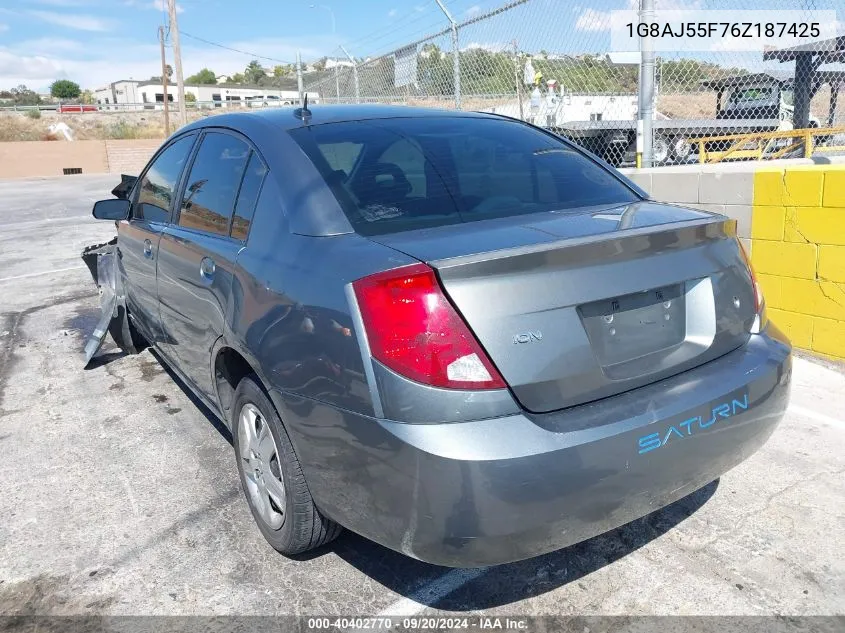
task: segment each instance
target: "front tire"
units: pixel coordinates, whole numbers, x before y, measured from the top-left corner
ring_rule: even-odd
[[[132,322],[129,317],[127,309],[124,305],[117,305],[117,316],[113,317],[109,323],[108,330],[112,338],[117,346],[126,353],[133,355],[139,353],[148,346],[147,342]]]
[[[342,530],[339,525],[321,515],[314,503],[292,444],[274,406],[259,384],[257,377],[253,375],[242,379],[237,387],[232,408],[232,424],[235,453],[240,480],[251,512],[261,532],[270,545],[282,554],[293,555],[313,549],[334,540]]]

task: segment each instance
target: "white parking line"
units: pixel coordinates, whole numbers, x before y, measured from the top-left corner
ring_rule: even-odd
[[[77,265],[69,267],[54,269],[33,273],[31,273],[15,276],[0,278],[0,283],[7,281],[9,281],[27,278],[68,271],[87,267],[84,265]]]
[[[454,569],[424,585],[413,592],[409,596],[394,603],[379,613],[378,617],[409,617],[420,613],[437,601],[447,596],[468,583],[480,577],[486,572],[486,568],[477,568],[473,569]]]
[[[845,423],[841,420],[831,417],[797,405],[790,404],[789,410],[805,417],[840,428],[845,428]]]

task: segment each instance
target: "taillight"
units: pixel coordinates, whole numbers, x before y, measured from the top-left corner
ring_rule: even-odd
[[[431,386],[456,389],[482,389],[505,388],[505,382],[475,338],[442,291],[433,270],[425,264],[414,264],[363,278],[352,282],[373,357],[395,372],[412,380]]]
[[[749,256],[742,243],[738,238],[737,240],[738,245],[750,275],[754,293],[755,307],[755,313],[759,314],[763,308],[764,298]]]

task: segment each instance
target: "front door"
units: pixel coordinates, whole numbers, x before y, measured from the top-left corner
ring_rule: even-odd
[[[169,221],[179,179],[190,154],[196,135],[192,134],[177,139],[158,153],[138,180],[131,195],[132,204],[129,220],[121,221],[118,232],[117,255],[121,273],[124,277],[127,308],[134,321],[150,342],[161,343],[156,277],[156,263],[161,233]]]
[[[265,172],[263,162],[242,137],[227,132],[214,130],[203,135],[184,186],[178,216],[162,233],[159,249],[158,286],[160,318],[166,337],[166,352],[192,382],[208,396],[213,397],[211,351],[218,338],[223,335],[229,307],[233,271],[237,255],[244,243]]]

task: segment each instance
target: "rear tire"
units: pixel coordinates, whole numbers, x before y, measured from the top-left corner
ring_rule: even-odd
[[[242,378],[237,387],[232,408],[232,425],[235,453],[241,484],[251,512],[262,534],[274,549],[285,555],[293,555],[313,549],[332,541],[341,533],[342,527],[321,515],[312,498],[298,459],[283,424],[255,375]]]

